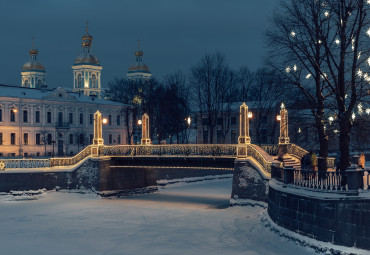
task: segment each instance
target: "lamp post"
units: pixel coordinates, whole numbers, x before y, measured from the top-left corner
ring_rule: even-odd
[[[187,143],[189,143],[190,130],[191,122],[191,117],[189,116],[185,119],[188,125],[188,131],[187,134],[188,132],[186,139],[187,137]]]

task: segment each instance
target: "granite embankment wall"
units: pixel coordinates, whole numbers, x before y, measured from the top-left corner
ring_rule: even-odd
[[[234,171],[232,187],[232,193],[231,198],[236,199],[248,199],[267,202],[268,188],[268,183],[270,178],[270,174],[263,171],[261,166],[254,160],[250,158],[244,159],[236,159],[234,165]]]
[[[343,194],[331,192],[315,191],[304,190],[300,187],[284,186],[284,184],[272,178],[269,185],[268,204],[268,213],[270,217],[274,222],[283,227],[318,240],[335,244],[366,249],[370,249],[370,196],[365,192],[361,193],[357,196],[349,196],[344,193]]]
[[[111,190],[124,190],[142,188],[157,185],[157,180],[205,176],[210,175],[231,174],[234,159],[212,158],[191,158],[191,159],[171,157],[172,158],[149,157],[145,158],[109,157],[103,157],[97,158],[89,157],[72,167],[60,167],[32,169],[10,169],[0,173],[0,192],[8,192],[12,190],[30,190],[47,189],[49,190],[57,188],[66,189],[90,189],[98,191]]]

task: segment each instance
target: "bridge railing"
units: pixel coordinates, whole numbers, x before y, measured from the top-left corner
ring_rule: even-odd
[[[106,156],[196,156],[229,157],[236,157],[237,145],[235,144],[227,145],[223,144],[205,145],[196,145],[192,144],[180,145],[174,144],[176,145],[126,145],[104,146],[100,146],[100,154]]]
[[[51,158],[50,161],[50,167],[57,166],[68,166],[77,164],[79,162],[85,158],[91,155],[91,145],[89,145],[73,157],[59,158]]]
[[[25,169],[32,168],[36,168],[49,167],[50,165],[49,159],[1,159],[0,162],[0,170],[12,169],[19,168],[27,168]]]

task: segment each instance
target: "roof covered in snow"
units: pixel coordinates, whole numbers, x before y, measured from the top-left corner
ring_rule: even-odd
[[[22,87],[17,86],[3,85],[0,84],[0,97],[20,98],[29,99],[40,99],[54,101],[60,101],[82,103],[86,103],[101,104],[122,106],[123,104],[116,102],[84,95],[82,93],[74,92],[70,89],[64,88],[59,87],[54,89],[42,89]]]

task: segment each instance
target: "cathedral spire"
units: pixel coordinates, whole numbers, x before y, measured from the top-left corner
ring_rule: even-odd
[[[32,40],[32,49],[29,50],[29,53],[32,61],[36,61],[37,57],[38,51],[39,50],[35,49],[35,38],[33,35]]]
[[[89,21],[87,20],[86,22],[85,35],[82,36],[82,42],[83,50],[85,53],[89,53],[90,51],[90,50],[92,43],[93,38],[88,32],[88,27]]]

